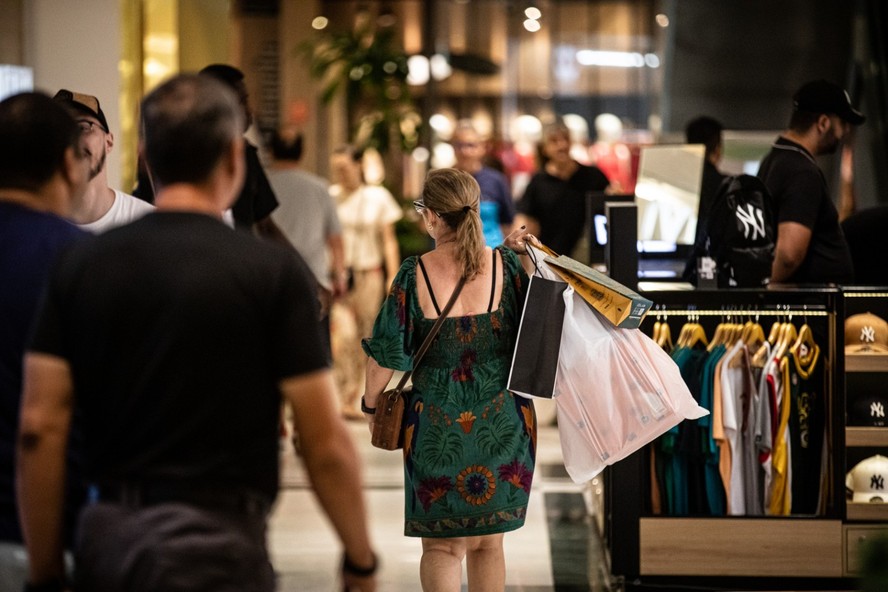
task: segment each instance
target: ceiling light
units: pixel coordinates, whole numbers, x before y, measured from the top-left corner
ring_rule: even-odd
[[[590,50],[581,50],[576,53],[576,59],[581,65],[588,66],[620,67],[627,68],[633,67],[638,68],[645,66],[645,58],[639,53],[635,52]]]
[[[660,13],[655,16],[655,20],[658,25],[663,28],[668,27],[670,22],[668,17],[666,14]]]
[[[452,69],[446,57],[441,54],[433,54],[430,59],[430,66],[431,76],[437,81],[443,80],[449,77],[452,73]]]
[[[529,6],[524,12],[526,17],[532,20],[537,20],[541,18],[541,11],[537,8],[533,6]]]
[[[311,25],[314,29],[318,30],[322,30],[326,28],[329,24],[329,20],[323,16],[318,16],[313,19]]]
[[[539,21],[532,19],[528,19],[523,22],[525,30],[532,32],[538,32],[541,28]]]
[[[430,67],[428,58],[421,55],[414,55],[409,57],[407,62],[408,68],[408,73],[407,80],[408,84],[418,86],[428,83],[430,76]]]

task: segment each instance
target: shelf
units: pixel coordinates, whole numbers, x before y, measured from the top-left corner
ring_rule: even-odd
[[[846,372],[888,372],[888,355],[874,354],[847,354],[845,357],[845,368]]]
[[[888,503],[874,503],[848,502],[846,512],[847,520],[864,521],[888,521]]]
[[[846,447],[888,447],[888,427],[846,427],[845,433]]]

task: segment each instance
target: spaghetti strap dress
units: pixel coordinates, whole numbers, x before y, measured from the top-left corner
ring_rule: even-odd
[[[506,387],[528,279],[514,251],[497,246],[502,262],[503,289],[499,305],[484,313],[446,319],[440,332],[412,375],[413,391],[407,405],[405,443],[403,448],[405,479],[405,535],[419,537],[464,537],[506,532],[519,528],[524,524],[534,471],[536,447],[536,422],[532,401],[510,393]],[[426,318],[420,308],[416,291],[419,257],[405,259],[376,320],[371,338],[363,340],[364,351],[382,367],[403,371],[412,369],[413,356],[434,324],[435,318]],[[430,294],[435,302],[446,302],[451,294]]]

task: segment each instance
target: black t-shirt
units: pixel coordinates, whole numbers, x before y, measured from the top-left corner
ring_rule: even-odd
[[[278,202],[265,173],[258,156],[258,149],[246,141],[244,150],[246,167],[244,184],[240,193],[232,208],[232,212],[236,228],[251,231],[253,224],[266,218],[278,207]]]
[[[810,229],[812,233],[808,250],[804,261],[786,283],[852,283],[854,278],[852,262],[848,247],[839,224],[837,210],[830,197],[826,181],[812,155],[801,146],[780,136],[762,161],[757,175],[765,184],[774,200],[778,223],[791,222],[798,223]]]
[[[589,191],[603,191],[609,184],[609,180],[597,167],[581,165],[569,179],[564,180],[542,171],[533,176],[517,206],[518,211],[537,220],[540,226],[540,241],[557,253],[570,256],[584,232],[587,223],[586,196]]]
[[[704,234],[710,213],[719,189],[726,176],[721,173],[713,163],[706,159],[703,164],[703,169],[701,183],[700,197],[698,207],[698,216],[695,240],[695,244],[699,244]]]
[[[64,357],[71,364],[77,410],[82,412],[85,473],[93,481],[171,482],[225,488],[248,488],[274,498],[278,485],[278,426],[281,398],[277,381],[327,366],[320,335],[314,284],[295,252],[232,230],[209,216],[191,213],[153,213],[129,225],[81,242],[61,259],[53,274],[30,349]]]

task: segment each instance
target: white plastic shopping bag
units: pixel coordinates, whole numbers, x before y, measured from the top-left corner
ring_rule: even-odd
[[[608,466],[634,453],[685,419],[696,419],[708,414],[692,397],[674,361],[646,335],[637,329],[618,328],[599,313],[545,262],[545,252],[527,246],[540,276],[564,286],[562,293],[564,308],[554,385],[554,394],[562,451],[568,475],[577,483],[587,482]],[[550,345],[540,340],[536,347],[537,356]],[[532,339],[528,344],[529,354],[534,354]]]
[[[674,361],[648,337],[638,330],[617,328],[604,319],[568,286],[564,293],[565,308],[555,393],[559,432],[566,469],[574,482],[583,483],[598,474],[607,466],[627,457],[664,433],[684,419],[696,419],[709,413],[698,405],[687,388]]]

